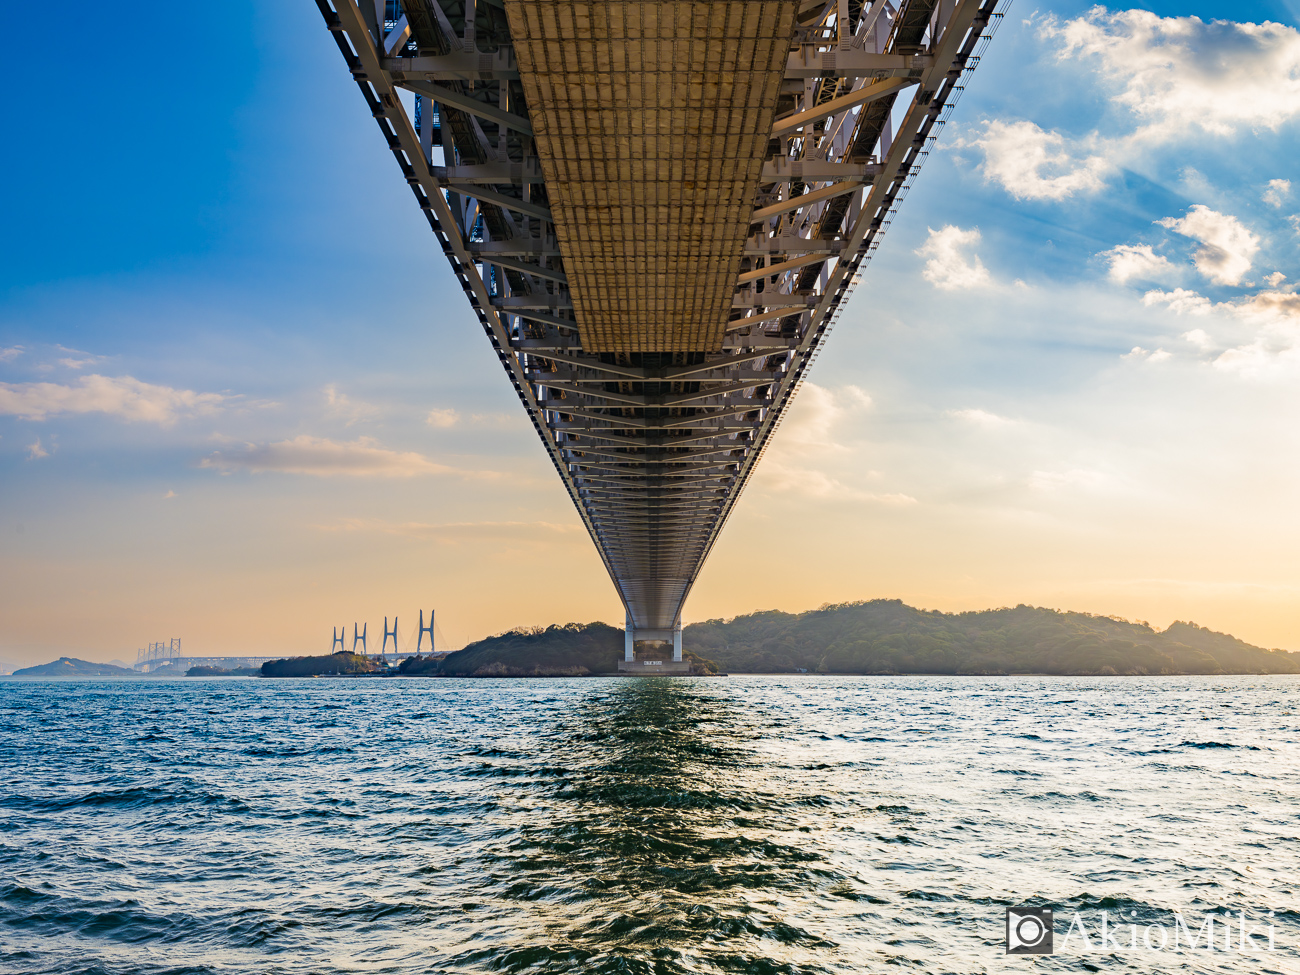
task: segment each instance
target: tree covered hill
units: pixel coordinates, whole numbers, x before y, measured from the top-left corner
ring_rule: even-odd
[[[698,654],[716,660],[720,668],[731,673],[808,671],[841,674],[1155,674],[1300,673],[1300,654],[1251,646],[1234,637],[1180,621],[1160,633],[1145,623],[1027,606],[952,614],[914,609],[895,599],[831,605],[797,615],[773,611],[688,625],[683,640]]]
[[[133,677],[140,676],[133,670],[113,665],[89,661],[68,657],[60,657],[56,661],[31,667],[15,670],[13,676],[20,677],[59,677],[110,676]]]

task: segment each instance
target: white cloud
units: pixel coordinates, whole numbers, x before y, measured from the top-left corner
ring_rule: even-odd
[[[1287,219],[1291,225],[1294,232],[1298,235],[1300,235],[1300,214],[1289,215]]]
[[[1174,311],[1180,314],[1204,315],[1210,313],[1212,306],[1210,300],[1194,291],[1178,288],[1168,292],[1157,290],[1148,291],[1143,297],[1143,305],[1152,306],[1158,304],[1166,304]]]
[[[163,497],[164,500],[172,499],[178,496],[174,490],[169,489]]]
[[[1198,328],[1190,330],[1182,334],[1182,338],[1191,343],[1203,349],[1209,348],[1214,342],[1206,331]]]
[[[1260,246],[1260,239],[1233,216],[1217,212],[1202,204],[1195,204],[1183,218],[1164,218],[1158,223],[1180,234],[1201,242],[1203,246],[1196,251],[1193,260],[1198,270],[1216,284],[1237,285],[1248,270]]]
[[[436,428],[445,429],[454,427],[460,421],[460,414],[453,408],[436,408],[431,410],[426,418],[428,424]]]
[[[778,442],[783,449],[806,450],[810,448],[840,450],[845,449],[831,429],[851,412],[868,409],[872,406],[871,396],[857,386],[827,387],[806,381],[801,387],[795,402],[783,421]]]
[[[1158,362],[1170,359],[1172,354],[1162,349],[1151,351],[1135,345],[1130,352],[1120,355],[1122,359],[1137,361]]]
[[[335,524],[313,526],[316,530],[328,532],[357,532],[376,533],[422,539],[434,539],[445,540],[458,538],[468,541],[480,541],[485,537],[501,538],[510,541],[517,541],[522,537],[531,536],[553,544],[556,536],[574,536],[585,539],[586,533],[584,526],[579,522],[564,524],[539,521],[488,521],[432,523],[408,521],[396,522],[373,519],[349,518]]]
[[[918,503],[917,498],[901,493],[884,493],[872,492],[842,481],[818,470],[788,465],[772,458],[768,458],[767,468],[763,473],[763,483],[776,492],[797,494],[801,497],[825,501],[851,501],[899,506],[905,506]]]
[[[1107,259],[1109,266],[1109,276],[1113,281],[1123,284],[1134,278],[1141,280],[1154,280],[1164,277],[1175,270],[1174,265],[1163,256],[1155,254],[1151,245],[1119,245],[1098,255]]]
[[[1280,208],[1291,190],[1291,181],[1286,179],[1274,179],[1269,181],[1268,188],[1261,197],[1263,201],[1276,208]]]
[[[966,231],[950,224],[937,231],[929,227],[927,240],[915,253],[927,259],[923,272],[923,277],[942,290],[953,290],[983,287],[990,285],[990,275],[976,253],[968,253],[981,241],[981,234],[977,227]]]
[[[1111,166],[1101,154],[1084,154],[1069,145],[1061,134],[1044,130],[1033,122],[992,120],[986,123],[982,137],[970,143],[983,149],[985,156],[982,171],[986,179],[998,182],[1016,199],[1061,200],[1076,193],[1096,191],[1104,185],[1104,176]]]
[[[1256,328],[1256,334],[1251,342],[1226,350],[1214,360],[1214,366],[1249,378],[1268,378],[1274,376],[1294,377],[1296,369],[1300,367],[1300,294],[1277,291],[1262,291],[1242,301],[1218,306],[1246,324]]]
[[[322,388],[326,401],[327,415],[346,419],[346,426],[350,426],[360,420],[371,419],[379,415],[381,409],[371,404],[353,400],[345,394],[339,391],[336,385],[331,384]]]
[[[1009,426],[1017,422],[979,408],[968,408],[956,410],[947,410],[946,415],[980,427],[992,429]]]
[[[363,437],[353,442],[339,442],[303,434],[291,440],[265,444],[249,444],[240,452],[217,451],[202,460],[199,466],[224,471],[244,470],[254,473],[276,472],[323,476],[409,477],[419,475],[442,474],[470,475],[477,472],[463,471],[433,462],[419,453],[394,451],[383,448],[373,438]]]
[[[1144,122],[1138,138],[1153,139],[1196,128],[1226,136],[1242,128],[1273,129],[1300,115],[1300,33],[1293,27],[1271,22],[1256,24],[1217,20],[1207,23],[1196,17],[1163,18],[1144,10],[1110,11],[1099,5],[1085,15],[1061,25],[1048,19],[1044,33],[1062,39],[1062,57],[1083,56],[1095,58],[1102,77],[1119,85],[1115,100]]]
[[[202,393],[146,383],[128,376],[112,377],[93,374],[81,378],[75,386],[44,382],[12,384],[0,382],[0,415],[15,415],[31,420],[43,420],[52,415],[65,414],[103,413],[116,416],[126,420],[171,425],[181,416],[210,414],[216,411],[227,398],[219,394]]]
[[[42,447],[41,438],[37,437],[34,443],[27,446],[28,459],[33,460],[48,457],[50,453]]]
[[[0,362],[5,362],[13,360],[24,352],[23,346],[14,346],[6,348],[0,348]]]

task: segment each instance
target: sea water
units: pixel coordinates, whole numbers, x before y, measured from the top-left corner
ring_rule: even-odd
[[[0,970],[9,973],[645,972],[914,972],[1093,971],[1300,972],[1300,679],[1292,677],[1138,678],[744,677],[709,679],[0,680]],[[1055,955],[1007,956],[1004,912],[1020,905],[1055,909]]]

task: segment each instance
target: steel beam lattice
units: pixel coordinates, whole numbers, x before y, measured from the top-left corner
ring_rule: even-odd
[[[316,0],[351,73],[602,557],[627,611],[630,631],[653,639],[680,628],[682,607],[717,537],[830,329],[906,195],[1002,15],[993,0]]]

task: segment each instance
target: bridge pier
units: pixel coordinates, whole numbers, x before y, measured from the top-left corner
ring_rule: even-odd
[[[629,614],[626,619],[624,657],[618,668],[620,673],[633,673],[647,675],[690,674],[690,664],[683,660],[682,625],[678,620],[671,629],[637,628]],[[671,642],[672,648],[671,660],[636,660],[635,645],[639,642],[653,642],[664,643]]]

